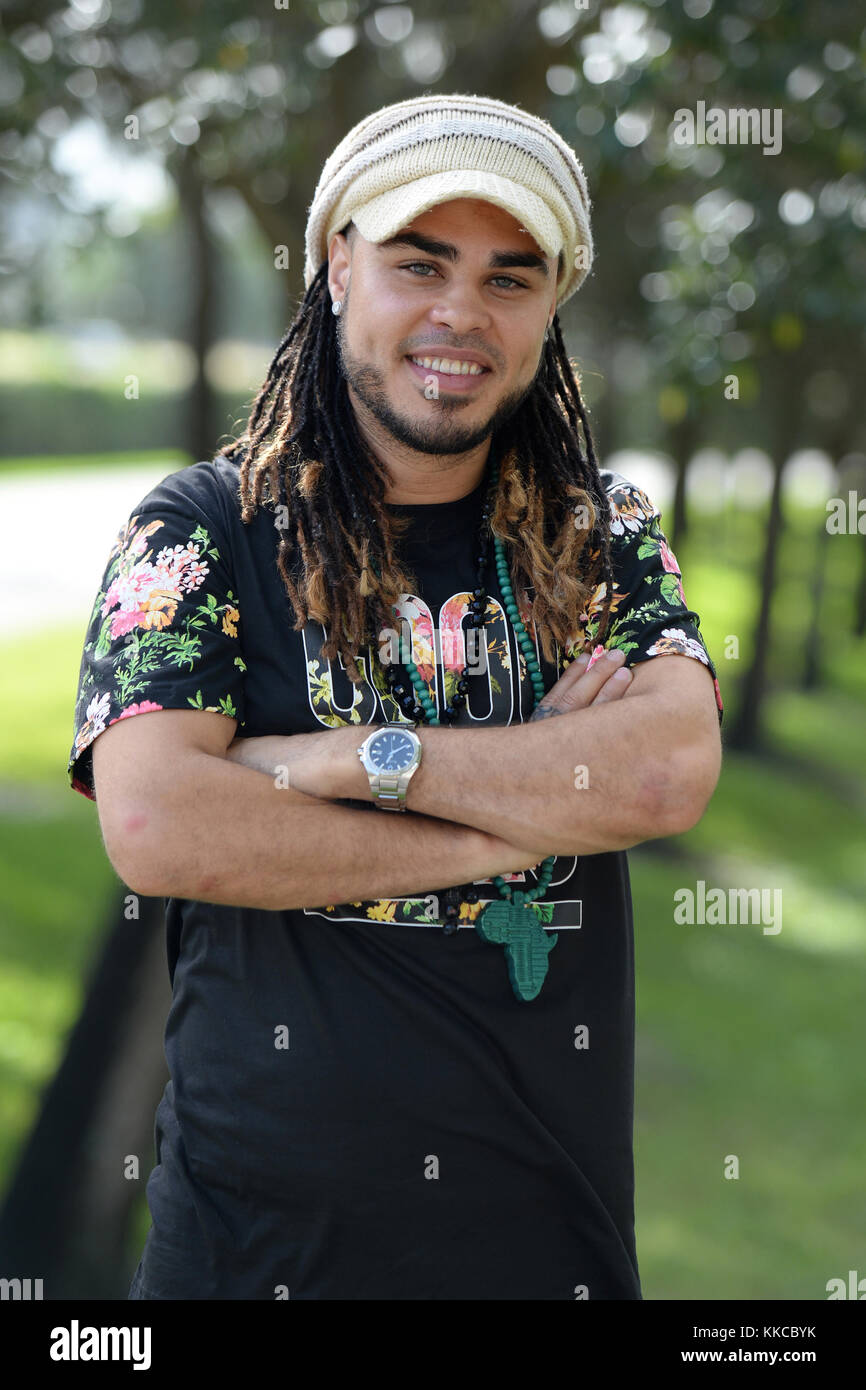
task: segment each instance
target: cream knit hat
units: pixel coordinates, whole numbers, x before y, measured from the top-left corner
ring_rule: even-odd
[[[365,240],[380,243],[432,207],[460,196],[479,198],[506,209],[529,231],[546,255],[565,259],[557,296],[557,310],[582,284],[592,266],[593,250],[589,218],[590,204],[584,170],[572,149],[549,123],[516,107],[487,97],[456,94],[419,97],[379,109],[359,122],[338,145],[324,165],[307,217],[305,287],[309,286],[327,257],[330,238],[352,220]]]

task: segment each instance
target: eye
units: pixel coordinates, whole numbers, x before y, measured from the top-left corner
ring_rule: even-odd
[[[499,282],[498,288],[502,288],[506,290],[521,289],[527,288],[526,283],[507,275],[494,276],[491,283]],[[414,262],[400,266],[399,269],[414,272],[419,269],[423,271],[428,270],[434,273],[438,273],[437,268],[429,262]],[[431,276],[422,274],[418,278],[431,278]]]

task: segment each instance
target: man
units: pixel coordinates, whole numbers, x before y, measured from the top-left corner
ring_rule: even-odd
[[[146,1188],[153,1222],[129,1297],[147,1299],[641,1299],[633,1210],[633,936],[626,847],[697,823],[719,777],[721,703],[715,673],[651,501],[624,478],[597,468],[584,407],[561,339],[556,308],[582,284],[592,260],[587,187],[577,157],[547,123],[496,100],[461,95],[424,97],[376,112],[351,131],[326,163],[308,217],[305,300],[275,356],[243,437],[219,457],[166,477],[135,509],[113,546],[85,644],[69,772],[73,787],[96,799],[107,853],[132,890],[165,897],[173,1001],[164,1037],[171,1078],[156,1115],[156,1164]]]

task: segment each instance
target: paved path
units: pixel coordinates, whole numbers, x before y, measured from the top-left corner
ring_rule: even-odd
[[[174,470],[170,459],[153,465],[81,468],[71,466],[68,474],[56,469],[43,475],[18,473],[5,479],[0,473],[0,590],[5,600],[0,607],[0,639],[63,623],[78,624],[84,641],[85,629],[115,535],[136,505],[156,483]]]

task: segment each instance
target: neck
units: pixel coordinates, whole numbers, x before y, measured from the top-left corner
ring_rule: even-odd
[[[385,467],[389,479],[383,500],[389,504],[437,504],[459,500],[473,491],[482,481],[491,446],[491,435],[470,450],[452,454],[433,454],[414,449],[395,438],[364,408],[361,402],[354,400],[354,406],[359,432],[370,450]]]

